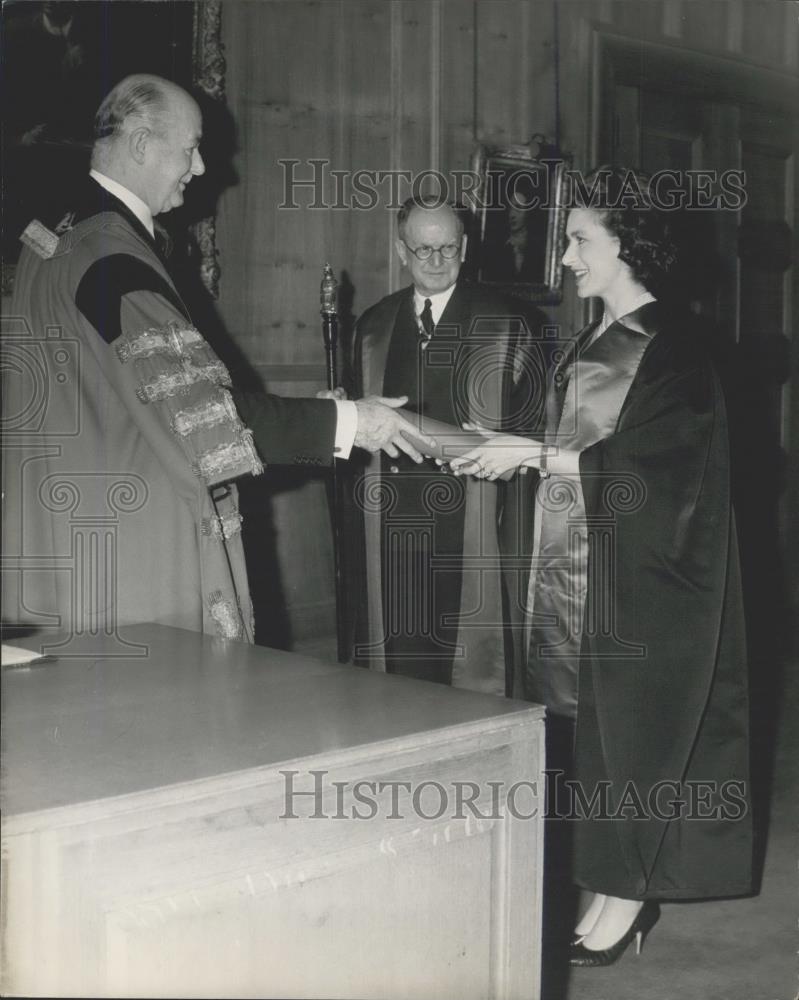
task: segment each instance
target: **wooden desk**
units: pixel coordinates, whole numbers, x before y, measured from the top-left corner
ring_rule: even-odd
[[[132,658],[91,657],[64,660],[25,671],[2,671],[3,993],[54,996],[371,997],[430,1000],[539,997],[543,783],[542,708],[157,626],[125,628],[125,637],[148,646],[148,656]]]

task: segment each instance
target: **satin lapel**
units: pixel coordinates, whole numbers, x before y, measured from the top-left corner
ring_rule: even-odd
[[[573,363],[583,350],[597,326],[599,320],[583,328],[572,340],[568,341],[563,350],[562,356],[556,361],[550,377],[549,390],[547,394],[547,416],[546,422],[547,440],[556,438],[562,414],[564,402],[570,378]]]
[[[456,378],[456,369],[471,373],[471,356],[474,349],[468,338],[472,321],[472,297],[467,286],[458,283],[435,329],[434,341],[440,340],[454,346],[452,362],[451,392],[458,393],[459,383],[465,389],[466,399],[453,399],[455,412],[463,415],[464,420],[475,420],[470,376],[465,383]]]
[[[575,360],[581,362],[602,364],[606,358],[612,369],[629,371],[628,387],[648,343],[662,326],[662,308],[658,302],[650,302],[613,323],[594,343],[589,343],[598,325],[598,321],[583,328],[564,349],[563,354],[554,367],[547,396],[547,428],[550,435],[554,434],[559,427],[563,413],[563,407]],[[645,339],[642,347],[641,336]]]
[[[589,543],[581,477],[574,477],[570,504],[556,504],[554,491],[562,490],[563,480],[557,477],[543,480],[539,488],[536,522],[539,531],[530,580],[529,607],[536,609],[530,635],[530,696],[557,712],[572,717],[576,710],[584,605],[578,595],[587,593],[589,577]],[[567,354],[554,371],[554,402],[548,414],[547,438],[568,449],[580,451],[613,434],[630,387],[652,335],[644,329],[636,313],[611,324],[594,342],[590,341],[597,324],[588,327],[576,337],[571,355]]]
[[[558,438],[564,447],[581,450],[614,433],[624,402],[641,360],[651,338],[649,334],[632,329],[616,321],[596,340],[580,351],[573,365],[571,381],[576,381],[574,390],[567,390],[558,428]]]
[[[463,651],[453,661],[452,686],[503,697],[506,689],[506,671],[502,632],[495,624],[503,619],[499,573],[470,570],[484,562],[498,561],[497,516],[497,484],[466,478],[465,490],[462,555],[463,565],[460,582],[460,620],[456,645]],[[443,349],[453,346],[451,391],[465,398],[456,398],[455,412],[465,418],[499,426],[502,418],[503,360],[507,347],[507,319],[480,315],[480,291],[467,283],[458,283],[436,328],[433,344],[440,339]]]
[[[364,659],[371,669],[380,672],[387,671],[384,655],[385,632],[383,623],[382,598],[383,577],[381,562],[381,516],[379,506],[366,504],[363,508],[363,514],[366,560],[365,570],[367,609],[366,643],[355,649],[356,659]],[[362,333],[361,352],[362,390],[364,395],[382,395],[388,351],[400,309],[413,309],[412,285],[401,295],[395,297],[374,311]],[[379,452],[371,455],[361,482],[374,484],[381,482],[381,461]]]
[[[643,334],[650,339],[663,328],[664,308],[658,301],[652,301],[642,306],[638,309],[624,316],[612,326],[621,326],[638,333]]]
[[[509,346],[509,322],[507,316],[480,315],[480,290],[468,283],[457,285],[436,329],[435,337],[458,344],[457,355],[453,359],[453,391],[464,393],[466,398],[458,400],[456,411],[464,413],[464,420],[500,427],[503,416],[503,402],[509,391],[504,377]],[[467,377],[455,376],[455,368]]]
[[[436,327],[435,334],[444,336],[450,340],[457,338],[464,341],[468,334],[468,329],[471,319],[469,289],[457,284],[446,306]]]
[[[413,289],[410,285],[403,294],[385,305],[385,308],[377,310],[370,319],[368,328],[364,333],[361,351],[364,395],[382,395],[387,357],[392,336],[400,309],[405,308],[412,309]]]

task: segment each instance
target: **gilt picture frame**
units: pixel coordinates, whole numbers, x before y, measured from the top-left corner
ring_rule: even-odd
[[[119,4],[81,0],[68,4],[10,1],[3,9],[6,61],[6,85],[16,98],[3,112],[3,170],[2,295],[11,294],[20,247],[19,234],[33,217],[51,221],[70,191],[76,188],[89,170],[94,112],[108,89],[129,72],[155,72],[215,102],[223,103],[225,66],[221,36],[222,0],[196,0],[192,3]],[[199,255],[199,268],[204,285],[212,296],[217,298],[219,280],[214,217],[190,220]]]
[[[477,280],[514,296],[541,303],[557,303],[562,299],[563,271],[561,262],[566,216],[564,191],[568,159],[542,147],[536,153],[529,144],[503,147],[480,145],[473,156],[472,171],[479,181],[471,199],[472,223],[467,258],[472,273]]]

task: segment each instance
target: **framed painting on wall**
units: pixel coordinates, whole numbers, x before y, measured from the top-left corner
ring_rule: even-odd
[[[480,180],[472,198],[474,225],[467,256],[471,271],[481,283],[497,286],[509,294],[539,302],[558,302],[562,293],[562,270],[561,259],[566,210],[564,206],[565,160],[561,157],[533,152],[530,145],[494,147],[480,145],[473,158],[473,172]]]
[[[2,129],[3,213],[2,252],[4,293],[10,291],[20,248],[19,235],[34,217],[54,226],[88,171],[93,139],[93,119],[99,104],[114,85],[131,73],[153,73],[218,100],[222,95],[223,62],[219,38],[220,0],[137,2],[130,0],[53,0],[46,2],[7,0],[3,5],[3,52],[5,93]],[[215,253],[206,226],[199,225],[195,234],[202,251],[205,284],[214,278]]]

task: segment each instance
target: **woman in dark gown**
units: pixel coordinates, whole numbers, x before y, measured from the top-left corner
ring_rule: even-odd
[[[574,719],[575,842],[574,881],[593,895],[576,927],[570,961],[576,965],[608,965],[634,940],[639,944],[660,915],[657,901],[743,895],[751,889],[751,827],[748,805],[748,714],[744,633],[735,526],[731,508],[726,413],[719,380],[697,330],[655,297],[674,255],[663,217],[652,207],[645,178],[636,174],[639,199],[629,199],[630,171],[600,167],[569,214],[564,265],[574,273],[580,298],[599,297],[605,306],[601,320],[588,326],[567,346],[549,381],[544,441],[485,432],[486,442],[451,463],[454,471],[492,479],[524,465],[538,470],[533,556],[527,602],[528,652],[525,696],[547,705],[548,715]]]

